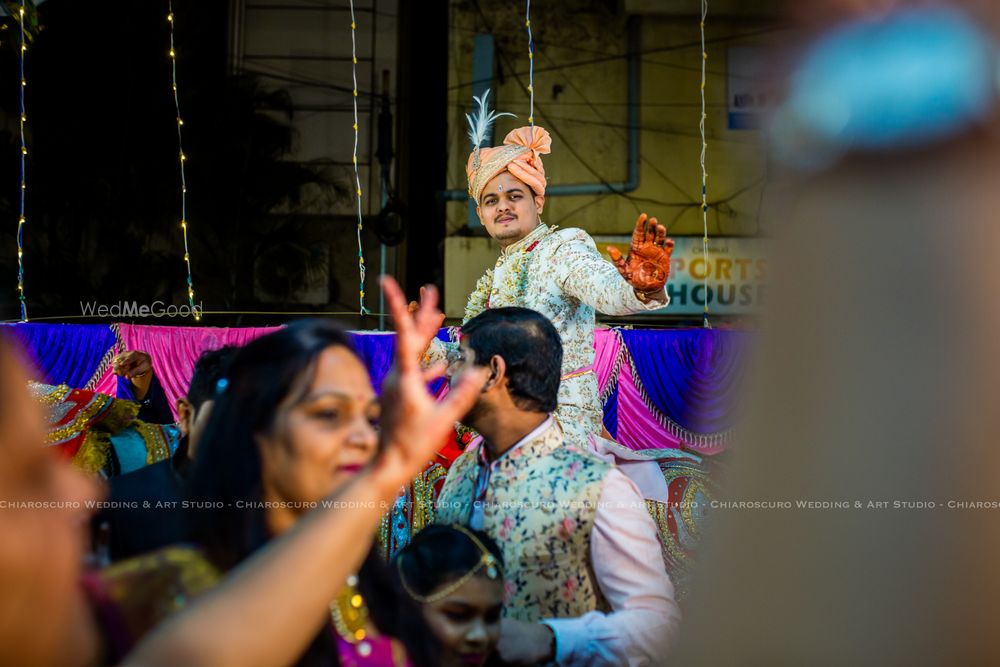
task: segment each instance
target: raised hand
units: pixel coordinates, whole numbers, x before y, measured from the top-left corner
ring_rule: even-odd
[[[412,301],[407,305],[407,312],[412,315],[416,313],[425,299],[427,294],[427,286],[421,286],[419,292],[419,296],[420,302]],[[444,313],[439,312],[438,315],[437,329],[440,329],[443,325],[446,318]]]
[[[419,301],[412,301],[408,303],[407,309],[408,313],[412,314],[416,313],[419,309]],[[424,300],[426,292],[426,287],[421,287],[419,293],[419,300],[422,301]]]
[[[638,217],[627,259],[615,247],[608,247],[609,254],[618,271],[637,292],[646,293],[656,293],[663,289],[669,276],[671,255],[674,247],[674,240],[666,238],[666,229],[658,224],[656,218],[647,219],[647,215],[643,213]]]
[[[112,360],[112,369],[115,375],[127,378],[132,384],[134,389],[133,393],[137,399],[142,400],[148,392],[152,382],[152,360],[148,353],[136,350],[131,350],[118,355]]]
[[[427,382],[443,374],[446,365],[440,364],[425,370],[421,369],[419,359],[440,328],[443,316],[437,309],[438,294],[433,285],[421,290],[421,301],[415,312],[410,312],[403,293],[395,280],[385,275],[382,284],[397,335],[395,363],[383,386],[382,398],[382,452],[375,469],[381,482],[393,486],[403,486],[420,472],[455,426],[473,405],[488,377],[487,368],[470,368],[450,390],[446,398],[438,403],[428,391]]]

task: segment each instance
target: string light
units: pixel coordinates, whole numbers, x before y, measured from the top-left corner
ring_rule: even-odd
[[[533,114],[534,104],[534,48],[531,27],[530,12],[531,0],[526,0],[526,27],[528,39],[529,75],[529,82],[528,89],[530,100],[529,115],[528,120],[531,127],[535,126]]]
[[[701,104],[700,132],[702,144],[700,158],[700,162],[702,174],[702,203],[703,225],[703,260],[707,268],[708,265],[708,246],[709,242],[708,229],[708,209],[707,186],[708,176],[706,164],[707,145],[706,130],[706,87],[707,79],[706,74],[708,55],[706,47],[706,32],[705,28],[708,12],[708,0],[701,0],[701,20],[700,24],[702,57],[701,68],[701,84],[700,88]],[[708,280],[708,270],[702,279],[706,295],[703,316],[703,324],[704,328],[710,328],[709,317]]]
[[[25,107],[25,94],[26,82],[24,66],[27,48],[25,26],[25,0],[22,0],[19,10],[20,40],[20,72],[19,123],[21,150],[20,165],[20,202],[17,233],[18,283],[17,287],[21,318],[22,323],[28,321],[26,298],[24,287],[24,264],[23,229],[27,221],[25,212],[26,208],[26,161],[28,152],[26,144],[25,127],[27,121]]]
[[[353,105],[354,120],[353,124],[354,136],[354,145],[352,162],[354,170],[356,188],[357,210],[357,231],[359,278],[360,283],[359,290],[359,314],[363,315],[370,313],[365,306],[365,280],[366,272],[361,235],[363,227],[362,210],[362,192],[358,164],[359,129],[358,100],[356,34],[357,25],[355,16],[354,1],[350,0],[352,51]]]
[[[183,258],[187,273],[187,296],[195,321],[200,320],[200,309],[195,307],[194,294],[188,238],[188,224],[186,212],[186,203],[187,193],[185,167],[187,157],[183,149],[182,132],[183,121],[180,110],[177,82],[176,51],[174,40],[174,28],[175,18],[172,6],[172,0],[168,0],[168,11],[167,20],[170,27],[170,48],[168,54],[171,61],[172,83],[172,91],[175,104],[181,187],[181,218],[180,225],[182,230],[184,251]]]

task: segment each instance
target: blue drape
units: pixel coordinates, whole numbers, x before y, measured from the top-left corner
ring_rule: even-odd
[[[19,340],[41,374],[45,383],[56,385],[65,383],[71,387],[83,388],[89,382],[107,352],[114,346],[116,339],[114,331],[109,324],[86,325],[33,323],[29,322],[8,326],[6,330]]]
[[[385,378],[391,367],[395,353],[395,334],[382,334],[366,333],[361,335],[357,334],[351,334],[353,344],[357,352],[368,368],[373,386],[377,394],[381,394],[382,386]],[[445,342],[449,340],[448,329],[442,329],[436,338]],[[431,391],[436,393],[445,380],[438,379],[431,384]]]
[[[649,399],[661,412],[684,428],[696,433],[718,433],[732,427],[733,409],[742,369],[743,350],[746,344],[747,333],[727,330],[686,329],[665,331],[643,330],[621,330],[622,338],[633,361],[638,380]]]
[[[352,341],[356,351],[368,368],[373,386],[377,394],[381,393],[383,381],[391,366],[394,356],[395,334],[361,335],[351,334]]]
[[[618,411],[619,407],[618,398],[618,386],[617,382],[603,407],[604,410],[603,423],[608,432],[613,438],[617,438],[618,422]]]

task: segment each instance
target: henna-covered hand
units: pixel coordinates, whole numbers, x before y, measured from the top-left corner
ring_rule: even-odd
[[[669,276],[671,258],[675,241],[666,238],[666,229],[658,224],[656,218],[647,219],[647,215],[643,213],[638,217],[627,259],[615,247],[607,247],[612,260],[619,272],[636,291],[646,293],[658,292],[663,289]]]

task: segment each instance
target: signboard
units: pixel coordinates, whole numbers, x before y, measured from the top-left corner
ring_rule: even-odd
[[[768,84],[767,53],[764,49],[749,47],[733,47],[728,49],[727,95],[728,101],[728,127],[733,130],[760,129],[763,125],[765,114],[774,103],[774,95]]]
[[[702,315],[707,299],[710,314],[729,315],[751,314],[757,311],[765,299],[767,271],[766,241],[758,238],[732,237],[710,238],[707,259],[703,256],[702,241],[700,237],[674,237],[675,243],[670,276],[667,287],[672,302],[667,308],[649,313],[659,315]],[[601,236],[595,238],[598,248],[608,258],[606,246],[615,246],[623,255],[627,255],[631,236]]]

